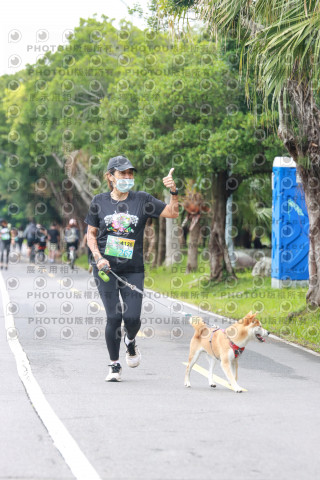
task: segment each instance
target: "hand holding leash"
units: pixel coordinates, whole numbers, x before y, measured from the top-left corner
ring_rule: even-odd
[[[110,279],[108,275],[108,274],[110,271],[110,267],[109,262],[105,261],[108,263],[106,264],[104,264],[99,270],[98,275],[104,282],[108,282]]]
[[[96,261],[96,265],[99,270],[101,270],[103,267],[108,266],[110,269],[110,264],[109,264],[108,260],[104,259],[106,258],[101,257]]]

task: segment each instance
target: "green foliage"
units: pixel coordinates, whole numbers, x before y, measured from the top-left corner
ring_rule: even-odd
[[[100,115],[100,101],[107,93],[110,83],[113,82],[121,69],[121,63],[118,57],[122,52],[122,37],[130,36],[130,44],[135,45],[140,43],[143,35],[139,29],[131,29],[131,25],[124,22],[119,33],[109,22],[91,19],[81,21],[67,45],[61,45],[55,53],[48,53],[34,65],[28,65],[26,69],[13,76],[0,77],[2,84],[9,87],[1,89],[2,103],[0,108],[1,134],[0,161],[3,169],[0,181],[2,196],[24,212],[25,217],[34,216],[41,222],[54,218],[62,219],[62,213],[56,197],[61,195],[63,189],[62,182],[65,177],[63,170],[55,161],[53,154],[60,158],[62,165],[68,160],[68,155],[75,150],[83,150],[85,159],[95,155],[95,165],[102,163],[101,155],[105,126]],[[18,188],[13,190],[13,179]],[[12,158],[17,158],[14,168]],[[4,214],[10,217],[10,209]],[[89,159],[86,166],[90,167]]]
[[[233,219],[233,226],[237,228],[237,233],[244,229],[250,232],[254,236],[258,234],[259,237],[264,236],[271,238],[272,216],[272,201],[271,178],[271,174],[256,175],[254,178],[249,178],[243,181],[236,192],[233,197],[234,210]]]
[[[236,39],[241,49],[240,69],[246,69],[246,85],[247,93],[255,103],[258,103],[257,93],[262,93],[265,109],[269,108],[270,94],[273,98],[273,103],[278,100],[280,94],[287,85],[289,80],[311,84],[315,92],[319,92],[320,19],[319,0],[299,1],[289,2],[285,0],[278,1],[260,0],[253,2],[246,0],[215,0],[208,2],[208,0],[196,0],[182,4],[179,0],[159,0],[159,14],[170,18],[171,25],[192,7],[200,18],[205,20],[210,31],[218,31],[219,37]],[[250,80],[252,72],[254,77],[253,85]]]
[[[143,76],[136,74],[126,75],[125,71],[117,84],[111,87],[110,98],[105,98],[101,105],[102,115],[112,123],[107,135],[110,139],[105,145],[105,152],[111,156],[121,153],[129,156],[142,174],[138,179],[138,186],[156,195],[161,192],[161,178],[168,173],[169,168],[174,167],[178,188],[183,189],[188,178],[197,179],[197,186],[205,195],[209,193],[208,187],[212,174],[229,169],[229,161],[233,160],[234,173],[246,176],[253,174],[262,170],[271,172],[272,156],[280,144],[275,137],[266,115],[260,115],[258,120],[248,112],[244,99],[244,89],[238,78],[234,65],[230,60],[233,50],[224,53],[216,44],[202,39],[202,35],[195,34],[190,42],[186,40],[169,49],[165,35],[157,35],[159,52],[156,56],[156,67],[142,69]],[[154,49],[146,48],[145,55],[154,57]],[[271,146],[270,156],[265,154]],[[124,91],[119,93],[119,84]],[[263,162],[256,160],[263,156]]]
[[[228,40],[227,49],[205,38],[205,32],[194,33],[175,44],[166,33],[141,31],[129,22],[123,21],[118,32],[106,16],[102,21],[83,18],[66,45],[61,45],[55,53],[48,53],[32,65],[14,75],[1,77],[0,136],[0,162],[2,169],[0,184],[3,202],[18,205],[18,210],[11,215],[35,216],[39,221],[54,218],[63,219],[57,198],[65,193],[63,189],[64,172],[61,166],[67,162],[72,151],[81,151],[85,168],[101,179],[101,185],[92,189],[92,195],[105,188],[103,178],[108,158],[121,154],[127,155],[139,170],[136,183],[138,188],[162,196],[162,178],[173,166],[179,189],[183,189],[188,178],[195,178],[198,189],[208,198],[212,174],[229,168],[231,158],[233,173],[245,177],[261,171],[261,164],[254,159],[263,156],[262,171],[269,171],[277,143],[266,116],[258,115],[258,120],[248,113],[243,84],[239,81],[237,71],[239,59],[234,40]]]

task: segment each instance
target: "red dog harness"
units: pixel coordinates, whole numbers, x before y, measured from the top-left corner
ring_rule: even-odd
[[[245,349],[245,347],[242,347],[242,348],[238,346],[227,337],[229,339],[229,343],[234,353],[235,358],[242,354]],[[227,336],[227,334],[225,333],[225,329],[221,329],[220,327],[215,327],[214,325],[214,329],[211,333],[210,339],[209,340],[211,347],[212,352],[213,352],[212,343],[212,339],[213,335],[216,331],[220,330]]]
[[[229,340],[231,348],[233,349],[235,357],[236,358],[240,355],[242,354],[245,349],[245,347],[239,347],[230,340]]]

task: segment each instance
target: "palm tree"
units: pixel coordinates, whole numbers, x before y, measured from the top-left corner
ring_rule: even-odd
[[[158,14],[171,17],[171,26],[175,20],[184,17],[190,8],[196,13],[197,17],[205,22],[211,32],[226,37],[238,38],[240,49],[240,73],[244,72],[246,76],[246,94],[254,104],[262,103],[266,108],[271,102],[273,111],[278,107],[279,116],[278,125],[278,134],[287,150],[296,163],[304,189],[310,224],[309,273],[310,280],[307,295],[307,301],[320,307],[320,124],[319,93],[320,15],[320,0],[158,0]]]

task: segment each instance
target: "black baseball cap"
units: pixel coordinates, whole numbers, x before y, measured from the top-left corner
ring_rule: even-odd
[[[137,170],[125,156],[118,156],[110,158],[107,167],[107,171],[108,171],[113,168],[117,170],[122,171],[129,169]]]

